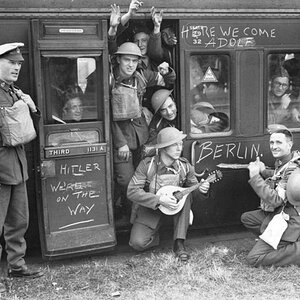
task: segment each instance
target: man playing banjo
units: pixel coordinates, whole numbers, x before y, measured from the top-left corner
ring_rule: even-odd
[[[190,187],[197,184],[200,186],[193,193],[195,197],[201,197],[206,198],[210,185],[208,181],[202,179],[200,185],[195,175],[193,166],[184,158],[180,157],[183,147],[183,139],[187,136],[174,127],[168,127],[161,130],[158,134],[157,139],[157,144],[153,146],[158,150],[158,154],[153,157],[148,157],[141,161],[136,170],[129,184],[127,192],[127,198],[137,204],[136,213],[132,221],[133,225],[131,232],[129,245],[138,251],[142,251],[158,245],[159,243],[159,235],[158,231],[161,224],[161,217],[164,215],[159,208],[165,208],[171,211],[176,210],[179,204],[177,199],[172,195],[163,194],[159,195],[158,190],[167,185],[178,187]],[[173,215],[174,227],[174,232],[173,236],[174,242],[173,251],[180,261],[185,262],[190,258],[184,244],[189,224],[192,194],[188,194],[182,208],[179,212]]]

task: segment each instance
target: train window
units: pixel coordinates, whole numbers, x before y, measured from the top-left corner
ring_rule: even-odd
[[[190,116],[191,126],[190,132],[194,134],[198,134],[229,131],[230,106],[229,75],[229,55],[214,55],[198,54],[190,56]]]
[[[268,108],[268,125],[277,124],[282,124],[289,128],[300,128],[300,53],[277,53],[268,55]]]
[[[43,67],[46,95],[46,106],[47,110],[46,115],[46,123],[74,123],[82,121],[89,121],[97,119],[97,98],[96,75],[96,59],[92,57],[45,57],[43,60]]]
[[[82,146],[83,143],[93,144],[94,143],[98,143],[103,139],[99,137],[99,132],[95,130],[77,130],[79,131],[58,132],[49,134],[47,138],[47,146],[51,146],[55,147],[60,146],[67,146],[74,145],[79,142]]]

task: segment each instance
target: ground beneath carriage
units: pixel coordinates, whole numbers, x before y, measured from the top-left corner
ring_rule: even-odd
[[[244,299],[299,299],[300,291],[300,269],[296,266],[281,268],[253,268],[248,266],[245,258],[254,243],[254,236],[239,227],[234,231],[229,229],[199,230],[190,231],[187,246],[192,256],[187,264],[179,263],[173,256],[171,234],[164,231],[162,237],[161,246],[155,250],[142,253],[136,253],[127,246],[128,235],[119,236],[119,244],[113,252],[94,256],[43,262],[38,253],[28,253],[27,263],[39,266],[45,271],[45,276],[34,280],[22,280],[18,279],[6,280],[6,284],[8,292],[1,295],[0,299],[13,300],[36,299],[77,300],[124,299],[132,300],[137,299],[164,300],[233,299],[237,300]],[[5,263],[1,262],[1,273],[5,272]]]
[[[167,279],[170,275],[173,279],[175,271],[177,277],[186,272],[185,267],[174,258],[172,251],[172,235],[167,231],[162,231],[161,236],[161,247],[140,254],[134,251],[128,246],[128,233],[119,234],[119,242],[114,251],[88,257],[81,257],[56,261],[42,261],[39,251],[30,251],[27,256],[27,263],[36,267],[41,267],[45,272],[45,277],[31,280],[13,279],[5,279],[8,292],[2,295],[3,299],[69,299],[111,299],[115,297],[122,299],[176,299],[182,299],[180,291],[165,290],[169,298],[152,296],[147,290],[154,284],[155,273],[161,281]],[[206,251],[220,251],[221,255],[227,249],[241,253],[247,253],[254,241],[253,236],[240,228],[235,228],[235,231],[216,229],[208,231],[193,230],[189,232],[189,236],[186,245],[192,255],[192,260],[188,263],[189,267],[197,264],[198,257],[207,256]],[[1,262],[1,275],[5,277],[6,265],[4,258]],[[150,279],[148,286],[142,283],[146,278]],[[157,283],[157,293],[161,292],[161,285]],[[179,284],[174,282],[174,288]],[[144,294],[143,286],[147,292]],[[137,295],[133,296],[136,291]]]

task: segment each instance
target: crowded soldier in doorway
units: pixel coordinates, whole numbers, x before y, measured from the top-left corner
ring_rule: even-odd
[[[146,119],[142,109],[142,101],[144,92],[147,87],[157,85],[163,86],[174,83],[176,77],[175,72],[170,69],[167,63],[158,66],[158,72],[146,70],[142,73],[137,71],[139,62],[142,57],[140,49],[136,44],[129,42],[124,42],[115,53],[109,53],[115,55],[115,59],[112,60],[111,73],[111,81],[112,125],[113,142],[114,172],[118,184],[121,188],[119,190],[122,198],[126,194],[127,186],[134,172],[135,168],[140,160],[141,148],[148,139],[149,134]],[[121,19],[119,11],[116,7],[112,7],[112,10],[110,22],[109,35],[115,35]]]
[[[144,3],[134,0],[132,0],[130,4],[128,12],[126,14],[126,18],[120,16],[120,9],[117,5],[112,5],[112,11],[115,15],[120,17],[120,25],[126,25],[126,31],[124,26],[122,27],[121,32],[126,36],[128,36],[128,39],[138,45],[141,51],[142,57],[139,62],[138,69],[139,72],[142,73],[146,70],[158,71],[158,66],[162,63],[166,63],[166,61],[169,65],[171,61],[169,55],[165,61],[160,59],[159,62],[153,58],[148,55],[149,42],[150,38],[150,28],[154,25],[149,24],[146,22],[141,23],[137,21],[135,23],[129,24],[130,19],[142,5]],[[148,124],[150,123],[152,116],[151,98],[153,94],[160,86],[150,86],[152,87],[147,87],[143,97],[143,109],[146,116]],[[120,29],[115,32],[109,32],[108,39],[109,45],[109,49],[110,53],[116,52],[117,46],[117,39],[120,34]],[[166,84],[166,88],[171,89],[174,87],[170,84]],[[152,51],[153,57],[157,57],[156,52],[153,48]],[[155,17],[160,15],[154,13]],[[161,50],[157,48],[157,53]],[[154,16],[152,20],[155,20]],[[125,20],[128,23],[125,24]]]
[[[265,255],[272,249],[262,234],[268,235],[266,229],[273,217],[279,214],[283,211],[290,215],[290,217],[294,216],[296,212],[293,207],[294,204],[289,202],[287,198],[287,183],[291,173],[297,168],[296,160],[300,159],[300,153],[291,151],[293,144],[293,137],[291,132],[287,129],[283,128],[271,132],[270,139],[270,149],[275,160],[275,170],[267,169],[264,163],[259,160],[259,158],[255,161],[250,163],[248,167],[249,171],[249,183],[253,189],[260,198],[260,209],[254,211],[246,212],[241,216],[241,220],[244,226],[259,237],[255,245],[246,258],[250,264],[254,266],[267,265],[284,265],[288,260],[285,258],[278,259],[273,255]],[[296,241],[300,236],[300,226],[293,234],[291,229],[280,238],[287,243]],[[292,217],[289,225],[293,228],[292,224],[293,220]],[[272,246],[276,248],[277,244]]]
[[[157,71],[158,64],[154,64],[149,58],[147,54],[148,48],[148,44],[150,36],[150,31],[145,24],[145,26],[129,26],[129,21],[131,17],[135,15],[136,11],[142,6],[142,2],[136,0],[132,0],[130,4],[128,12],[126,14],[127,17],[121,16],[120,10],[119,6],[115,5],[111,5],[112,13],[111,20],[115,18],[115,24],[117,21],[118,25],[109,29],[108,36],[108,40],[109,52],[113,53],[117,50],[118,46],[117,37],[122,33],[130,31],[130,35],[133,35],[130,38],[132,42],[136,44],[140,49],[142,56],[139,62],[138,68],[141,70],[147,70]],[[119,31],[120,24],[123,25]]]
[[[151,9],[151,16],[153,21],[154,27],[153,31],[150,35],[148,46],[148,54],[151,60],[153,60],[158,63],[166,61],[171,65],[172,63],[172,54],[173,48],[177,43],[177,39],[173,27],[169,24],[162,24],[163,16],[163,9],[158,13],[153,6]]]
[[[26,243],[24,236],[29,224],[29,215],[26,182],[28,178],[26,155],[24,145],[20,144],[13,146],[6,145],[5,142],[7,133],[2,130],[5,116],[1,114],[0,119],[1,123],[0,150],[0,192],[1,196],[0,207],[0,229],[3,234],[6,246],[8,269],[8,276],[13,277],[31,278],[43,276],[43,273],[38,270],[32,269],[27,266],[24,259],[26,251]],[[25,45],[22,43],[9,43],[0,45],[0,104],[2,108],[7,108],[14,107],[15,110],[20,110],[22,105],[23,119],[31,118],[38,120],[40,114],[33,101],[30,96],[24,93],[14,85],[18,78],[21,67],[24,59],[19,48]],[[0,282],[0,292],[4,292],[5,288],[4,284]],[[0,244],[0,259],[2,252],[2,248]],[[30,109],[31,115],[29,114]]]
[[[190,187],[198,183],[193,167],[186,159],[181,157],[181,153],[183,148],[183,139],[187,136],[174,127],[167,127],[158,132],[157,141],[154,147],[158,150],[158,154],[152,157],[147,157],[140,162],[129,184],[127,192],[127,197],[137,205],[136,214],[132,216],[133,226],[131,230],[130,240],[129,245],[139,252],[153,247],[159,245],[159,230],[163,215],[159,208],[161,206],[172,211],[177,209],[178,205],[177,200],[172,193],[159,195],[158,190],[166,185]],[[191,198],[191,194],[189,194],[181,210],[173,215],[174,226],[173,241],[174,239],[173,250],[176,256],[182,262],[186,262],[190,256],[185,247],[185,241],[190,220]],[[207,193],[209,189],[209,182],[204,179],[198,189],[193,192],[193,198],[200,197],[206,198]]]
[[[172,96],[172,91],[165,89],[160,89],[154,93],[151,99],[151,103],[153,111],[154,111],[154,115],[149,126],[149,137],[145,145],[143,156],[150,156],[155,154],[153,147],[152,148],[153,144],[156,144],[157,135],[160,130],[167,127],[175,127],[176,125],[177,109],[176,104]]]

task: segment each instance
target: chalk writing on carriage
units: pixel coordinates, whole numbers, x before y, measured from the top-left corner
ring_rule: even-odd
[[[181,38],[185,39],[189,44],[195,45],[209,49],[234,48],[245,48],[254,47],[257,43],[257,41],[274,39],[277,37],[277,33],[276,28],[271,27],[269,28],[264,25],[251,26],[239,25],[223,25],[215,26],[204,24],[188,24],[182,26],[181,31]]]

